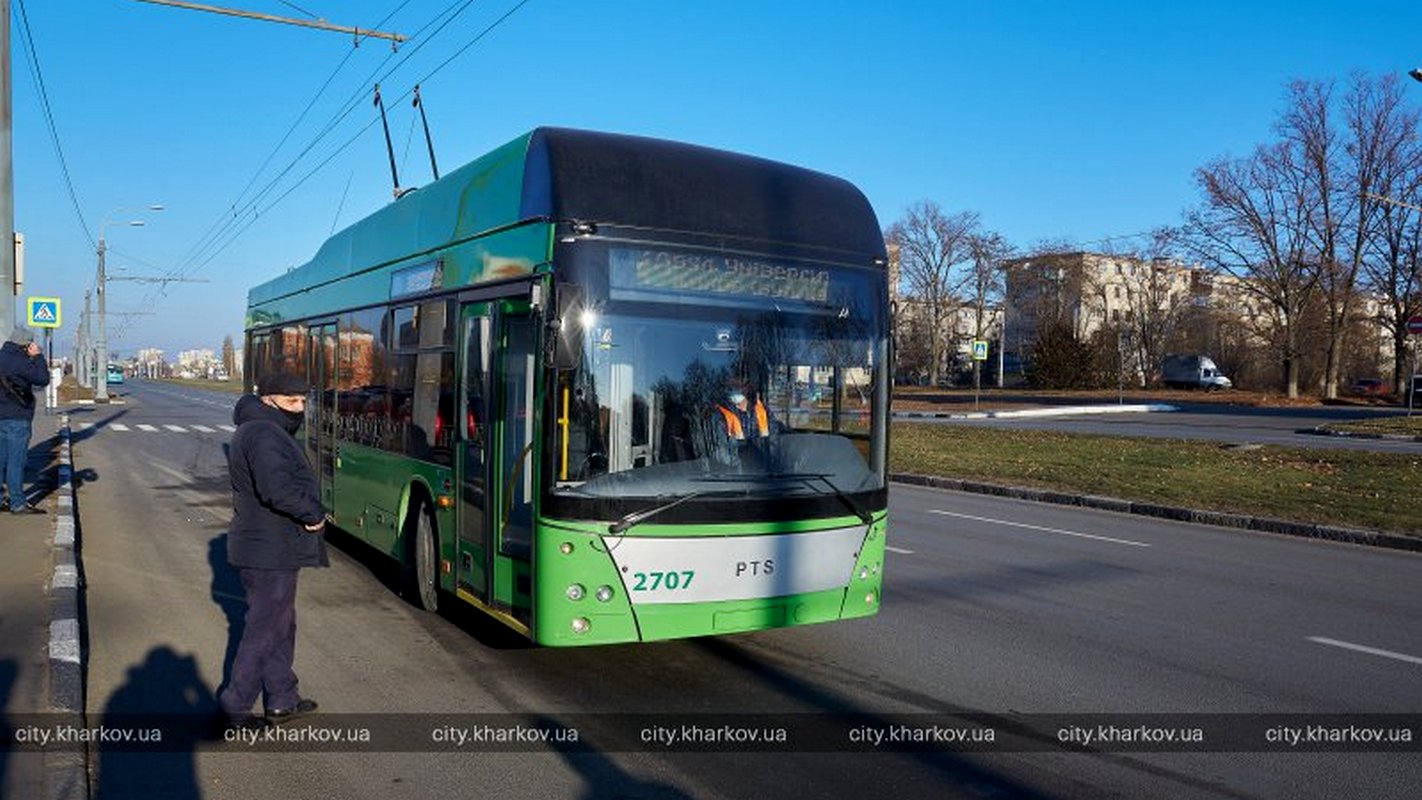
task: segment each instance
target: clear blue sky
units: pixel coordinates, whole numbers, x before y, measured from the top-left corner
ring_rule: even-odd
[[[1351,70],[1400,73],[1422,64],[1422,3],[1410,2],[1065,2],[666,0],[533,0],[422,85],[441,167],[446,172],[538,125],[561,125],[677,139],[782,160],[845,177],[863,189],[886,227],[917,199],[933,199],[949,210],[978,210],[985,224],[1021,246],[1048,237],[1087,242],[1175,223],[1196,197],[1191,171],[1216,155],[1243,154],[1268,137],[1286,82],[1294,77],[1345,80]],[[91,237],[105,217],[123,223],[135,215],[114,209],[163,203],[144,228],[108,225],[109,267],[147,276],[187,268],[211,283],[172,284],[163,297],[141,283],[110,283],[110,310],[156,312],[112,324],[111,347],[128,356],[141,347],[217,349],[227,333],[239,342],[247,288],[308,260],[327,236],[391,201],[383,134],[376,123],[278,203],[276,199],[373,119],[369,77],[414,54],[382,82],[388,99],[398,98],[518,2],[478,0],[418,52],[411,41],[391,60],[387,43],[368,39],[355,52],[344,35],[119,0],[25,0],[25,10],[79,207],[70,202],[25,56],[18,0],[12,0],[16,228],[27,236],[27,295],[58,295],[65,301],[65,327],[57,341],[66,351],[96,265]],[[289,17],[311,12],[334,23],[370,27],[398,8],[382,28],[411,35],[455,3],[445,0],[207,0],[211,3]],[[215,257],[190,258],[206,231],[253,196],[243,190],[343,58],[346,65],[255,182],[259,190],[295,159],[295,167],[256,205],[263,213]],[[390,123],[405,186],[430,180],[422,143],[408,101],[392,106]],[[354,95],[355,109],[305,157],[296,156]]]

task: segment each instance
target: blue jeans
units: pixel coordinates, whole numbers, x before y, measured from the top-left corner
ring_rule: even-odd
[[[0,419],[0,485],[7,486],[11,511],[17,511],[25,507],[27,501],[23,489],[24,469],[27,461],[32,424],[29,420],[17,419]]]

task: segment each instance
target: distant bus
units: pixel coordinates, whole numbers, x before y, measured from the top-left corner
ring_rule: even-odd
[[[339,526],[402,564],[407,595],[426,610],[456,598],[488,613],[540,644],[561,646],[656,640],[789,626],[873,615],[878,610],[885,553],[888,413],[890,377],[886,255],[878,220],[861,192],[841,179],[771,161],[661,140],[546,128],[536,130],[408,195],[329,239],[310,262],[249,291],[245,353],[249,391],[278,369],[303,371],[313,386],[303,436],[326,510]],[[746,426],[732,425],[726,388],[738,381],[763,400]]]
[[[107,367],[107,383],[112,385],[115,384],[123,384],[124,380],[124,376],[123,371],[120,365],[111,363]]]

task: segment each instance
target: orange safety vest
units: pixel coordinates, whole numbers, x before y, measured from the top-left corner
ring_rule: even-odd
[[[724,406],[717,406],[725,419],[729,438],[736,440],[742,440],[746,439],[739,415],[734,411]],[[764,405],[757,399],[754,405],[754,409],[759,437],[765,437],[769,436],[769,422],[768,413]]]

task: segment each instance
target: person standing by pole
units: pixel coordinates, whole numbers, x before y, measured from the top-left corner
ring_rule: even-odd
[[[17,326],[0,349],[0,485],[6,486],[7,496],[5,504],[12,514],[44,514],[43,510],[29,503],[23,489],[24,470],[28,455],[35,405],[34,388],[46,386],[50,381],[49,371],[40,347],[29,329]]]
[[[303,422],[308,384],[302,376],[278,374],[262,378],[257,395],[245,395],[235,404],[233,418],[237,428],[229,447],[229,469],[235,510],[227,534],[228,561],[238,572],[246,593],[247,609],[243,631],[227,684],[218,697],[228,725],[254,728],[281,722],[315,711],[317,703],[299,696],[294,666],[296,626],[295,605],[298,572],[301,568],[329,566],[323,533],[325,520],[318,493],[317,478],[294,435]],[[265,693],[265,717],[255,717],[250,711],[261,694]]]

